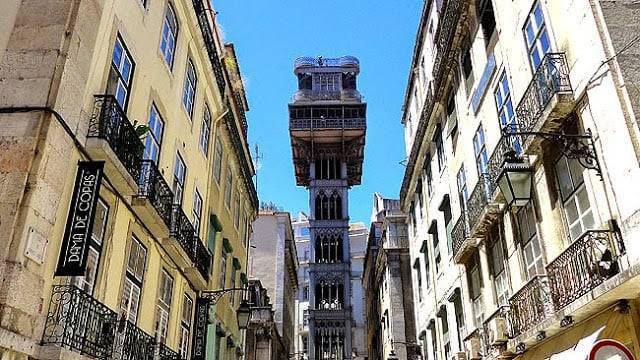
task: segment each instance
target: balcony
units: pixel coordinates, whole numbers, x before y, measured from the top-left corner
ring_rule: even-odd
[[[135,325],[122,318],[118,320],[118,314],[96,299],[79,288],[71,285],[57,285],[53,286],[49,310],[47,314],[42,341],[42,345],[52,345],[56,347],[64,347],[78,353],[98,359],[137,360],[182,360],[180,356],[164,344],[157,343],[154,338]],[[67,356],[60,354],[60,358],[67,358]]]
[[[209,277],[209,271],[211,264],[211,255],[197,235],[195,229],[179,204],[174,204],[172,208],[170,234],[169,238],[165,238],[161,242],[164,247],[172,258],[180,268],[185,269],[185,275],[198,290],[204,290],[207,284]]]
[[[615,249],[612,242],[612,232],[605,230],[592,230],[586,232],[574,242],[554,260],[547,265],[547,270],[551,291],[551,296],[555,309],[560,310],[589,292],[619,272]]]
[[[491,359],[506,358],[510,358],[510,354],[507,350],[507,343],[510,338],[512,332],[510,322],[510,310],[508,306],[500,306],[497,310],[486,319],[483,324],[483,344],[485,349],[484,354],[489,355]]]
[[[470,238],[469,233],[469,224],[466,213],[463,212],[454,225],[451,233],[452,241],[452,251],[453,249],[454,262],[462,265],[474,248],[476,248],[479,243],[478,239]]]
[[[94,110],[89,122],[86,145],[87,151],[94,160],[105,162],[104,172],[119,192],[123,194],[137,194],[137,185],[140,174],[140,168],[144,147],[138,135],[123,110],[112,95],[95,95],[94,100]]]
[[[154,162],[150,160],[142,160],[138,188],[138,195],[134,196],[132,203],[134,208],[142,220],[157,238],[165,238],[169,236],[171,227],[173,200],[174,196],[171,189],[162,175]]]
[[[335,91],[317,91],[305,89],[297,91],[294,95],[292,101],[295,102],[328,101],[351,101],[358,102],[362,101],[362,96],[357,90],[353,89],[346,89]]]
[[[481,174],[473,190],[470,195],[466,205],[467,213],[467,218],[470,222],[468,227],[470,237],[475,238],[482,238],[488,233],[492,224],[500,214],[500,209],[498,204],[493,201],[493,194],[496,188],[496,183],[492,182],[489,174]]]
[[[351,309],[341,308],[343,309],[309,309],[309,318],[317,320],[330,320],[335,319],[337,320],[351,318]]]
[[[312,130],[335,129],[366,129],[366,118],[336,118],[332,119],[316,118],[308,118],[306,119],[291,119],[290,124],[290,130]]]
[[[570,81],[566,57],[564,53],[549,53],[546,54],[534,75],[523,96],[516,108],[516,112],[519,131],[526,132],[536,132],[543,131],[547,132],[557,130],[560,121],[571,112],[574,106],[574,99],[572,87]],[[529,139],[527,139],[526,147],[528,147]]]
[[[548,278],[544,275],[537,275],[528,282],[517,292],[510,298],[509,302],[511,318],[511,328],[513,336],[518,336],[526,332],[554,314],[554,306],[552,301],[550,287]]]
[[[394,236],[386,236],[383,241],[383,244],[385,248],[408,248],[409,246],[408,237],[406,236],[401,235],[398,235]]]

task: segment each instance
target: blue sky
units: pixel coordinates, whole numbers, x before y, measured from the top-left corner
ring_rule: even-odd
[[[405,168],[398,163],[404,159],[403,131],[400,123],[401,109],[422,2],[417,0],[329,0],[321,1],[299,0],[215,0],[214,4],[226,41],[234,43],[241,70],[245,79],[250,109],[248,113],[250,146],[259,144],[262,157],[258,177],[258,192],[261,201],[272,201],[294,215],[299,211],[308,211],[308,199],[306,188],[295,186],[288,129],[287,105],[296,89],[296,80],[292,72],[292,61],[299,56],[315,56],[334,57],[348,54],[359,57],[361,65],[358,87],[368,104],[368,123],[362,184],[353,188],[350,193],[350,216],[352,221],[363,221],[368,225],[370,218],[373,192],[379,192],[388,197],[397,197]]]

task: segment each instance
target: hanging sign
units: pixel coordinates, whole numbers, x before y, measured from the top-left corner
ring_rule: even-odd
[[[99,192],[100,184],[103,172],[104,162],[80,161],[78,167],[73,194],[71,200],[63,239],[55,276],[83,276],[86,268],[89,244]]]
[[[206,353],[207,330],[209,323],[209,304],[210,300],[206,298],[197,298],[196,301],[195,322],[193,343],[192,356],[191,360],[205,360]]]

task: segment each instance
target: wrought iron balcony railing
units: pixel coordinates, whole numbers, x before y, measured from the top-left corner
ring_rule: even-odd
[[[125,113],[116,100],[114,96],[110,95],[94,95],[94,112],[89,122],[87,138],[99,138],[105,140],[125,168],[134,179],[138,179],[140,175],[140,164],[144,150],[144,146],[135,130],[133,126],[129,121]]]
[[[468,223],[466,220],[466,215],[463,210],[463,214],[460,215],[453,228],[451,233],[452,239],[452,247],[454,258],[458,254],[463,245],[464,241],[468,238],[469,233],[468,228]]]
[[[214,37],[213,28],[214,24],[210,24],[209,19],[209,13],[206,8],[203,0],[193,0],[192,2],[198,21],[199,26],[202,33],[205,45],[216,80],[220,93],[224,94],[226,82],[223,73],[222,63],[221,63]]]
[[[497,181],[498,177],[502,171],[506,156],[509,151],[515,151],[517,156],[522,156],[522,141],[520,136],[518,135],[503,134],[493,151],[487,163],[487,170],[490,189],[489,193],[492,198],[494,192],[497,188]]]
[[[539,121],[547,106],[554,96],[558,94],[572,94],[572,89],[569,77],[569,70],[567,64],[565,53],[548,53],[542,60],[520,102],[516,108],[516,112],[519,130],[524,132],[535,131]]]
[[[394,236],[386,236],[385,242],[384,243],[385,247],[390,248],[408,248],[409,245],[408,240],[408,236],[404,235],[396,235]]]
[[[119,320],[115,336],[114,343],[113,360],[123,360],[138,359],[142,360],[153,359],[155,354],[155,341],[154,337],[150,335],[124,318]]]
[[[156,343],[155,346],[155,358],[159,360],[182,360],[182,357],[176,352],[170,349],[166,344],[160,343]]]
[[[467,214],[467,218],[469,221],[469,229],[473,230],[481,219],[483,212],[491,200],[493,192],[495,189],[495,183],[492,183],[488,174],[481,174],[473,190],[470,195],[466,205]]]
[[[587,293],[619,271],[616,254],[612,240],[612,233],[607,230],[590,230],[574,241],[569,247],[547,266],[547,272],[551,289],[551,294],[555,308],[558,310],[563,308]]]
[[[440,85],[440,81],[443,79],[444,67],[447,66],[447,60],[450,54],[455,33],[462,13],[463,7],[466,3],[466,0],[450,0],[446,2],[446,7],[440,20],[440,25],[437,34],[436,47],[437,51],[433,68],[433,76],[436,88]]]
[[[290,130],[333,129],[362,129],[366,128],[366,118],[347,118],[327,119],[316,118],[312,119],[290,119]]]
[[[211,266],[212,255],[207,248],[197,236],[196,239],[194,253],[194,260],[195,266],[198,270],[205,280],[208,280]]]
[[[179,204],[174,204],[172,212],[172,224],[170,233],[173,238],[177,241],[206,281],[209,277],[209,271],[211,264],[211,255],[198,236],[195,229]]]
[[[139,178],[139,196],[143,197],[149,200],[168,228],[171,228],[173,204],[174,195],[170,187],[160,172],[155,163],[151,160],[142,160],[141,165],[141,174]]]
[[[99,359],[106,359],[111,358],[115,331],[117,322],[117,314],[106,306],[79,288],[71,285],[55,285],[52,290],[50,305],[45,324],[42,343],[67,347],[72,350]]]
[[[511,328],[513,336],[518,336],[531,329],[546,319],[554,313],[554,307],[549,287],[549,282],[547,276],[543,275],[537,275],[528,282],[517,292],[510,298],[509,302],[511,317]]]

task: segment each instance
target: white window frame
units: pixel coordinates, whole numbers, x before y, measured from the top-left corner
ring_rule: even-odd
[[[165,11],[163,22],[160,45],[160,51],[165,62],[171,69],[174,63],[176,46],[179,29],[176,14],[170,2],[168,2]]]
[[[211,129],[211,114],[207,105],[204,108],[202,127],[201,128],[199,142],[199,146],[205,157],[208,157],[209,145]]]
[[[148,160],[152,160],[155,165],[158,166],[164,128],[164,122],[155,104],[152,104],[150,108],[148,121],[147,125],[149,129],[148,134],[145,138],[145,142],[144,159]]]
[[[190,119],[192,118],[193,114],[197,84],[197,75],[194,63],[191,59],[188,59],[186,68],[185,73],[185,78],[183,91],[182,98],[183,105],[188,114]]]
[[[121,297],[121,313],[131,324],[136,324],[138,315],[146,265],[148,252],[146,248],[135,235],[132,235],[129,247],[129,253],[125,273],[125,279]]]
[[[176,156],[174,165],[173,180],[173,187],[172,189],[174,193],[174,204],[182,204],[184,193],[187,169],[186,164],[183,159],[179,152],[176,152]]]

